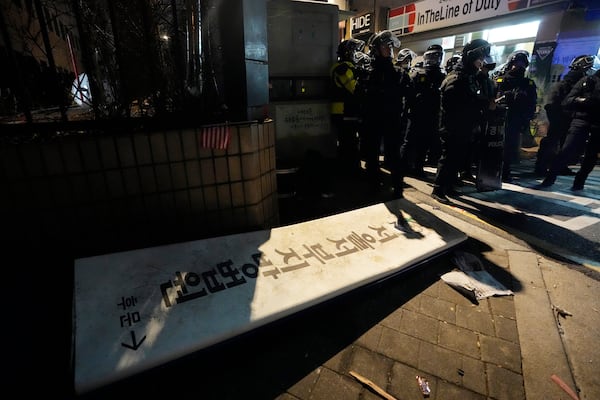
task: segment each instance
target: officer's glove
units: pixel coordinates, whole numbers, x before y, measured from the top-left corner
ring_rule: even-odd
[[[513,104],[515,99],[515,95],[514,92],[510,91],[508,91],[503,93],[503,103],[507,105],[509,105]]]

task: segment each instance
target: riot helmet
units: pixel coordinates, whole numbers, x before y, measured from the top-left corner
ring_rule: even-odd
[[[578,70],[587,71],[594,66],[594,56],[590,55],[580,55],[573,59],[569,66],[570,69],[574,70]]]
[[[416,59],[417,55],[415,52],[408,48],[403,48],[405,49],[400,50],[397,57],[396,61],[396,65],[400,66],[404,68],[408,68],[412,65],[412,61]]]
[[[361,52],[365,47],[365,43],[364,41],[352,38],[347,40],[342,41],[338,46],[337,53],[341,61],[350,61],[356,63],[356,58],[355,56],[357,52]]]
[[[507,66],[509,70],[513,68],[519,68],[526,69],[529,65],[529,53],[525,50],[517,50],[509,55],[507,63]]]
[[[474,39],[466,44],[463,49],[462,54],[462,60],[465,65],[471,65],[474,61],[479,60],[484,60],[486,56],[490,56],[490,43],[483,39]]]
[[[356,52],[355,55],[355,65],[360,68],[366,70],[368,70],[370,66],[371,61],[371,57],[367,54],[363,52]]]
[[[432,45],[428,47],[428,50],[423,54],[424,66],[427,68],[436,68],[441,66],[443,55],[443,48],[439,45]]]
[[[389,30],[385,30],[370,37],[368,45],[373,55],[380,57],[384,56],[381,52],[381,47],[384,46],[390,48],[390,53],[389,57],[393,59],[393,48],[399,48],[401,44],[400,40]]]
[[[447,60],[445,67],[446,74],[447,73],[451,72],[454,68],[455,65],[459,63],[462,57],[460,54],[456,54]]]

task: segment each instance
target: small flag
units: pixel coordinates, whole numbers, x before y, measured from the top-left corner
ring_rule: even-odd
[[[226,150],[230,141],[230,127],[227,125],[223,126],[203,127],[201,133],[201,148],[208,148]]]

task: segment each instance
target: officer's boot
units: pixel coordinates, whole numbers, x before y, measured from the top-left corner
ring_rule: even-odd
[[[583,189],[584,187],[585,179],[579,171],[575,176],[573,184],[571,188],[572,191],[578,191]]]
[[[540,185],[542,187],[549,187],[553,185],[555,183],[556,179],[556,174],[551,172],[548,172],[545,178]]]
[[[447,197],[445,193],[445,190],[440,186],[436,185],[435,184],[432,192],[431,197],[437,201],[444,204],[449,204],[451,203],[449,199]]]

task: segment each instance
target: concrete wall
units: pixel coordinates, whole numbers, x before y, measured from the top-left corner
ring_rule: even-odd
[[[202,148],[202,129],[196,128],[145,132],[130,129],[99,132],[62,132],[51,137],[39,135],[20,141],[15,137],[0,142],[0,211],[3,222],[3,236],[16,246],[25,243],[32,248],[37,244],[53,243],[70,248],[79,255],[143,247],[273,227],[279,224],[275,167],[275,142],[274,123],[252,123],[230,125],[231,140],[226,150]]]

